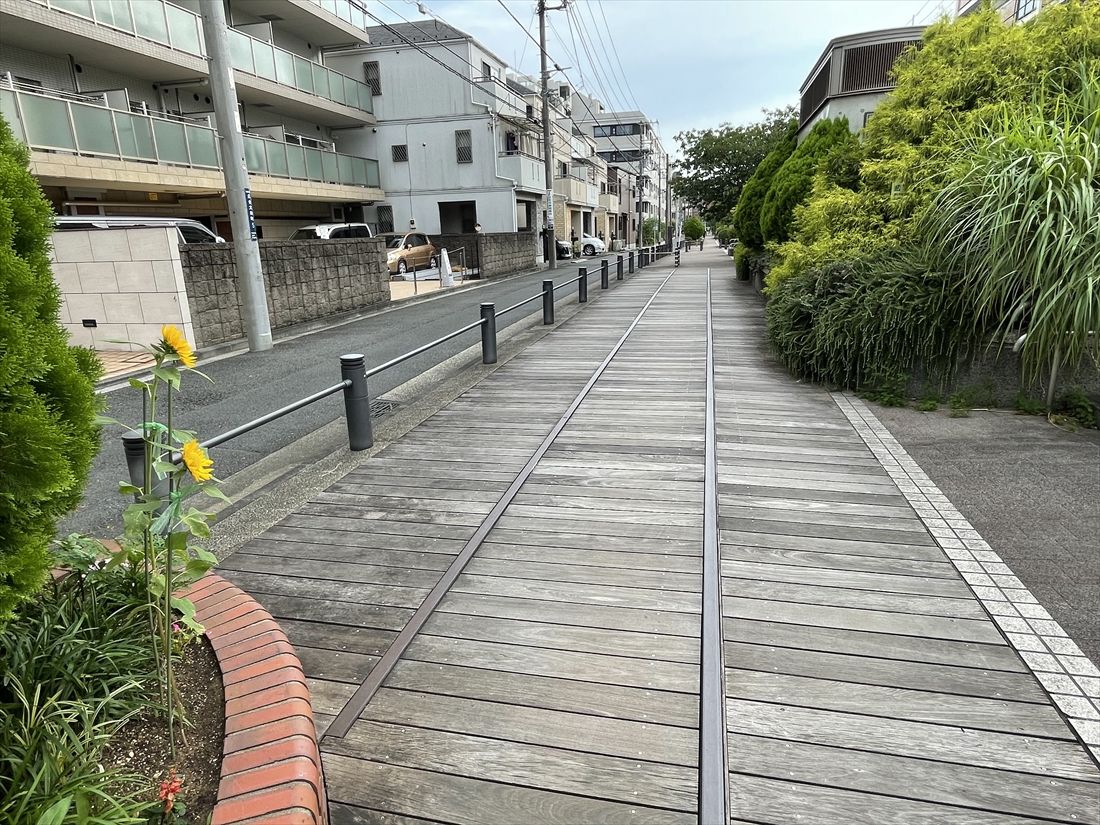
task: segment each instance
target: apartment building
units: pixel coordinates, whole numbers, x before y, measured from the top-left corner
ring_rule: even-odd
[[[635,216],[629,237],[635,241],[639,230],[637,216],[639,212],[643,222],[649,218],[657,218],[664,223],[671,208],[671,193],[668,176],[668,156],[661,143],[659,135],[652,122],[642,111],[607,112],[599,100],[591,96],[578,94],[578,104],[573,113],[576,126],[595,141],[598,155],[610,166],[634,177],[634,188],[630,205]]]
[[[401,231],[414,227],[426,233],[503,232],[536,229],[546,188],[539,123],[525,101],[528,91],[507,76],[507,65],[470,35],[435,20],[367,27],[369,41],[327,54],[330,65],[350,75],[367,78],[377,123],[348,137],[350,147],[378,159],[380,180],[387,196],[365,212],[381,231]]]
[[[800,88],[800,114],[798,140],[803,139],[818,120],[846,116],[850,130],[857,134],[867,123],[878,104],[895,86],[891,72],[896,59],[910,47],[919,47],[925,26],[911,26],[847,35],[835,38],[828,43]]]
[[[0,0],[0,112],[31,150],[31,168],[58,213],[182,216],[198,219],[223,236],[231,237],[210,88],[199,0]],[[368,43],[363,8],[357,0],[226,0],[229,41],[257,225],[262,238],[283,238],[307,222],[360,219],[364,209],[383,198],[377,161],[351,148],[350,136],[376,124],[370,92],[361,75],[343,74],[328,63],[327,53],[333,46]]]
[[[1001,16],[1004,21],[1021,22],[1026,21],[1037,14],[1042,7],[1053,2],[1060,2],[1060,0],[991,0],[991,5]],[[981,7],[983,0],[957,0],[956,16],[962,16],[975,12]]]

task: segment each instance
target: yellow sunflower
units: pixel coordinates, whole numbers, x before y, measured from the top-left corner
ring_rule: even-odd
[[[195,480],[200,483],[213,479],[213,462],[208,456],[204,448],[194,438],[182,444],[182,461]]]
[[[177,356],[185,367],[193,368],[197,361],[193,349],[182,332],[174,325],[168,324],[162,326],[162,345],[166,351]]]

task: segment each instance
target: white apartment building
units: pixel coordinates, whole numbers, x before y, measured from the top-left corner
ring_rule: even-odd
[[[671,194],[668,172],[668,155],[664,150],[657,131],[648,117],[641,111],[608,112],[597,98],[574,92],[578,100],[574,107],[573,118],[577,126],[595,140],[599,156],[608,164],[635,177],[635,190],[631,198],[631,206],[635,216],[640,211],[642,222],[654,216],[665,223],[669,211]],[[638,229],[636,219],[630,235],[631,241],[636,240]]]
[[[469,232],[479,227],[487,233],[538,229],[546,185],[541,149],[541,126],[524,98],[531,92],[508,77],[506,64],[466,33],[436,20],[368,27],[369,43],[328,54],[329,64],[350,75],[367,78],[378,123],[349,137],[349,147],[378,159],[380,179],[387,198],[366,210],[367,220],[376,223],[380,231],[403,231],[413,226],[427,234]]]
[[[176,216],[198,218],[219,234],[231,238],[198,0],[0,0],[0,111],[18,137],[31,148],[31,168],[58,213]],[[230,46],[257,225],[262,237],[279,239],[307,222],[359,219],[364,208],[383,198],[377,161],[354,148],[352,137],[375,124],[370,92],[360,73],[342,74],[328,62],[328,49],[369,42],[360,0],[225,0]]]

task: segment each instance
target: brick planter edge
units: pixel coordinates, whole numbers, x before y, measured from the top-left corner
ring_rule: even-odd
[[[309,693],[302,667],[284,632],[265,609],[248,594],[215,573],[209,573],[180,594],[194,602],[197,620],[203,624],[222,673],[225,696],[225,731],[218,797],[210,825],[326,825],[327,809],[319,750]]]

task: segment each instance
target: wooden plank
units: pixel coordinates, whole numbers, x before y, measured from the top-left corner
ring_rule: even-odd
[[[699,575],[694,573],[679,573],[662,570],[651,570],[635,569],[625,573],[622,567],[606,568],[589,565],[577,565],[555,562],[533,561],[517,562],[486,557],[479,555],[468,564],[465,572],[472,575],[479,575],[535,579],[542,579],[550,581],[589,584],[628,585],[632,587],[652,588],[696,593],[699,589]]]
[[[735,774],[730,779],[732,816],[756,823],[783,823],[798,822],[804,825],[885,825],[1000,825],[1039,825],[1041,820],[1008,816],[1004,814],[942,805],[910,799],[871,794],[781,780]]]
[[[727,667],[836,680],[846,682],[933,691],[949,694],[995,698],[1010,697],[1015,700],[1044,703],[1048,701],[1040,686],[1029,673],[1014,673],[1006,671],[988,671],[978,668],[851,656],[832,652],[802,651],[736,642],[725,642],[725,663]]]
[[[367,808],[329,801],[329,825],[444,825],[436,820],[431,820],[399,815]]]
[[[865,555],[883,558],[898,558],[939,562],[943,560],[943,553],[938,547],[908,543],[896,543],[881,541],[869,541],[822,537],[818,536],[810,537],[789,534],[785,535],[729,529],[723,529],[721,535],[722,543],[751,547],[764,547],[776,549],[791,549],[807,551],[819,551],[837,554]]]
[[[692,695],[606,684],[595,684],[561,676],[539,676],[474,667],[423,662],[404,658],[396,666],[386,683],[388,687],[567,712],[571,713],[647,722],[657,719],[663,724],[694,729],[698,723],[698,698]]]
[[[1092,783],[970,766],[751,736],[735,735],[730,738],[731,772],[775,779],[918,800],[1004,814],[1094,825],[1100,822],[1100,808],[1097,804],[1098,787]],[[731,781],[741,783],[742,777],[734,775]]]
[[[732,562],[742,562],[815,568],[820,571],[829,570],[879,573],[891,575],[924,577],[959,581],[960,577],[953,566],[945,559],[941,561],[929,561],[878,557],[781,548],[752,547],[724,544],[722,548],[722,559]]]
[[[1100,770],[1076,741],[1069,742],[918,722],[888,719],[758,702],[731,699],[727,701],[727,719],[730,732],[863,750],[1068,779],[1100,781]]]
[[[916,690],[733,668],[726,668],[727,697],[741,699],[915,721],[1016,734],[1071,740],[1074,736],[1055,708],[1047,704],[1007,701],[1004,694],[999,698],[952,695],[936,689]]]
[[[552,676],[566,674],[581,681],[690,693],[698,690],[698,666],[680,662],[592,653],[459,638],[442,637],[424,634],[419,636],[410,644],[405,655],[410,659],[447,664],[458,664],[532,675]],[[609,634],[609,644],[615,637]]]
[[[507,777],[509,784],[660,808],[692,812],[697,804],[697,773],[693,768],[637,760],[435,730],[358,720],[344,739],[328,741],[325,754],[338,753],[353,757],[451,775],[491,781]]]
[[[393,567],[306,557],[283,556],[276,559],[266,556],[237,552],[225,559],[220,565],[220,569],[261,574],[277,571],[278,575],[313,581],[333,580],[343,582],[382,585],[396,585],[412,588],[431,588],[438,580],[441,572],[437,569],[428,569]]]
[[[680,555],[618,550],[588,550],[564,547],[533,547],[491,541],[484,543],[478,554],[478,559],[499,559],[523,562],[540,561],[547,563],[608,568],[623,568],[633,570],[657,570],[661,571],[699,574],[700,564],[698,558]]]
[[[463,575],[453,586],[451,592],[487,595],[508,596],[517,598],[555,601],[694,613],[698,612],[699,604],[698,594],[676,591],[590,584],[568,583],[529,579],[474,575]]]
[[[562,794],[360,760],[327,753],[324,762],[330,798],[337,803],[366,806],[401,815],[441,820],[456,825],[514,825],[518,822],[538,822],[550,825],[576,825],[580,822],[623,823],[663,823],[688,825],[696,821],[693,815]]]
[[[723,594],[733,597],[751,593],[752,598],[805,604],[912,614],[927,617],[949,617],[987,621],[987,615],[979,603],[971,597],[945,597],[833,586],[821,586],[784,581],[756,580],[749,582],[741,578],[724,578],[723,583]]]

